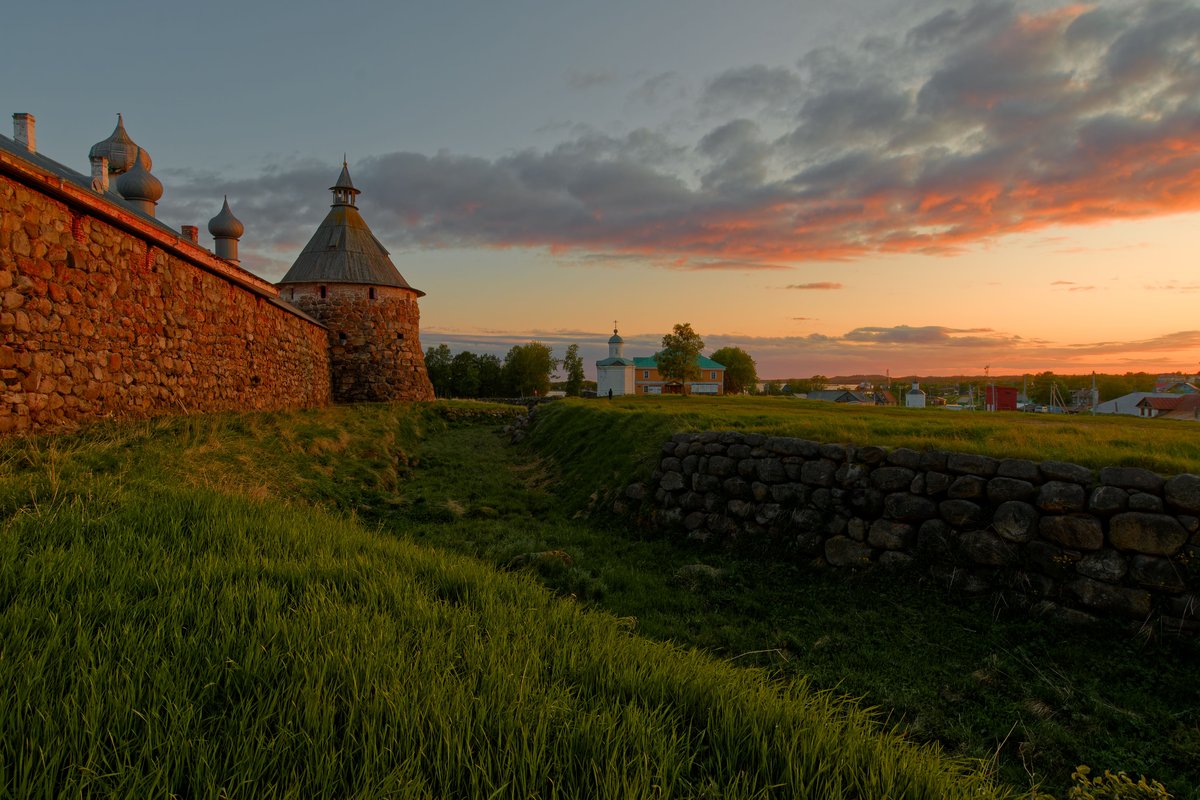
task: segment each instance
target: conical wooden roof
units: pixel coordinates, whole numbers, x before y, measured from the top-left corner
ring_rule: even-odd
[[[331,187],[335,200],[325,218],[280,283],[346,283],[391,286],[410,289],[423,297],[424,293],[408,284],[390,259],[388,252],[373,234],[354,203],[358,191],[351,182],[347,168],[345,164],[335,186]]]

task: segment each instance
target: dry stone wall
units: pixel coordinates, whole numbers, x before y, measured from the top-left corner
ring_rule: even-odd
[[[256,292],[207,270],[171,250],[9,177],[0,178],[0,433],[56,430],[93,418],[241,409],[273,409],[322,405],[331,399],[326,331],[264,292]]]
[[[1079,622],[1107,615],[1157,623],[1173,632],[1200,633],[1200,477],[1188,474],[1166,478],[1144,469],[1116,467],[1094,470],[1067,462],[993,458],[982,455],[847,445],[734,432],[679,434],[663,445],[661,460],[649,483],[628,486],[617,510],[649,507],[652,524],[675,535],[730,546],[750,547],[776,557],[818,561],[836,567],[880,566],[921,570],[947,586],[972,593],[999,591],[1013,605]]]

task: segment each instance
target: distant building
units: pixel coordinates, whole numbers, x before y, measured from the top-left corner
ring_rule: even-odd
[[[1171,398],[1179,396],[1166,393],[1144,392],[1133,392],[1117,398],[1100,403],[1094,409],[1095,414],[1121,414],[1135,416],[1144,416],[1138,405],[1145,398]]]
[[[857,405],[875,405],[876,401],[873,395],[864,392],[842,389],[809,391],[805,399]]]
[[[704,356],[697,356],[696,363],[700,376],[685,383],[663,379],[658,370],[657,356],[626,358],[623,352],[624,343],[615,326],[613,335],[609,340],[609,356],[597,362],[597,394],[601,396],[640,395],[684,394],[713,395],[724,395],[724,366]]]
[[[996,386],[990,385],[985,387],[985,399],[987,411],[1017,411],[1018,391],[1015,387]]]
[[[1190,420],[1200,419],[1200,394],[1185,394],[1165,396],[1149,396],[1140,400],[1136,405],[1140,416],[1148,418],[1164,418]]]
[[[926,408],[926,393],[920,389],[919,382],[914,380],[912,383],[912,387],[905,395],[905,407],[912,408]]]

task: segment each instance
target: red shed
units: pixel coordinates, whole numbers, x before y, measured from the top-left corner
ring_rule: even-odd
[[[1013,411],[1017,410],[1018,391],[1015,387],[995,386],[986,386],[985,398],[987,410],[991,411],[1008,410]]]

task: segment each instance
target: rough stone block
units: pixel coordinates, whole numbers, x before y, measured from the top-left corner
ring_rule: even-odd
[[[1168,558],[1140,555],[1134,555],[1130,561],[1129,574],[1131,579],[1140,585],[1147,587],[1175,593],[1184,591],[1186,587],[1186,582],[1178,564]]]
[[[1128,508],[1129,494],[1124,489],[1113,486],[1097,486],[1092,492],[1088,502],[1088,507],[1092,512],[1106,516],[1123,511]]]
[[[1167,504],[1175,509],[1200,515],[1200,476],[1189,474],[1181,474],[1168,479],[1164,485],[1164,494]]]
[[[1128,573],[1128,562],[1118,551],[1106,549],[1098,552],[1089,553],[1083,556],[1075,566],[1076,571],[1083,576],[1109,583],[1118,583]]]
[[[947,497],[951,499],[957,499],[976,500],[984,498],[987,492],[988,482],[982,478],[975,475],[961,475],[955,479],[947,491]]]
[[[824,549],[826,561],[836,567],[846,567],[865,566],[871,563],[871,547],[865,544],[844,536],[827,539]]]
[[[969,474],[985,477],[990,477],[995,475],[999,464],[999,460],[990,456],[961,453],[949,453],[947,459],[947,470],[952,473]]]
[[[1034,496],[1036,491],[1032,483],[1026,480],[1002,476],[997,476],[987,481],[986,492],[988,500],[992,503],[998,505],[1010,501],[1030,501]]]
[[[1098,550],[1104,546],[1104,536],[1103,529],[1099,521],[1093,517],[1084,515],[1051,515],[1040,518],[1039,531],[1042,537],[1068,548],[1080,550]]]
[[[986,515],[983,509],[977,504],[968,500],[953,499],[943,501],[937,505],[939,516],[953,527],[963,529],[976,528],[986,524]]]
[[[1018,552],[1016,547],[1012,544],[987,531],[976,530],[963,533],[959,539],[959,546],[961,551],[966,558],[975,564],[993,566],[1010,566],[1016,564],[1018,560]]]
[[[1104,485],[1159,494],[1162,490],[1165,481],[1161,476],[1149,470],[1140,468],[1108,466],[1100,470],[1099,477],[1100,483]]]
[[[888,453],[886,459],[888,463],[894,466],[901,467],[913,470],[920,468],[921,462],[921,452],[907,448],[895,448]]]
[[[1066,462],[1050,460],[1041,462],[1039,468],[1042,475],[1046,480],[1075,483],[1085,486],[1091,485],[1094,481],[1092,470],[1079,465]]]
[[[912,547],[915,540],[916,532],[915,528],[909,524],[892,520],[880,519],[870,524],[867,540],[873,547],[886,550],[906,550]]]
[[[881,463],[887,458],[887,450],[881,447],[875,446],[861,446],[856,449],[856,460],[862,464],[871,465],[876,465]]]
[[[1002,459],[997,466],[997,476],[1032,482],[1040,480],[1040,473],[1037,463],[1024,459]]]
[[[1128,507],[1130,511],[1137,511],[1153,513],[1161,513],[1164,509],[1164,505],[1162,500],[1158,495],[1135,491],[1130,494],[1128,500]]]
[[[783,463],[777,458],[764,458],[757,463],[757,471],[758,479],[764,483],[781,483],[787,481],[787,475]]]
[[[832,461],[825,459],[806,462],[801,469],[801,482],[813,486],[828,487],[833,485],[836,466]]]
[[[1083,511],[1086,507],[1087,495],[1082,485],[1058,480],[1053,480],[1044,484],[1039,490],[1036,503],[1039,508],[1046,512],[1059,514]]]
[[[918,522],[936,517],[938,513],[938,506],[932,501],[925,497],[917,496],[907,492],[898,492],[887,495],[884,499],[884,512],[886,516],[896,520],[912,522]]]
[[[1113,546],[1123,551],[1154,555],[1172,555],[1179,551],[1188,538],[1188,534],[1175,518],[1167,515],[1136,512],[1127,512],[1113,517],[1110,522],[1109,539]]]
[[[952,484],[954,479],[952,475],[937,471],[929,471],[924,474],[925,480],[925,493],[931,496],[935,496],[944,494]]]
[[[660,486],[664,491],[673,492],[683,489],[686,485],[682,473],[675,471],[666,471],[663,475],[660,481]]]
[[[1151,594],[1144,590],[1112,585],[1081,576],[1068,583],[1068,590],[1086,607],[1133,618],[1145,618],[1151,612]]]
[[[912,468],[894,467],[879,467],[872,471],[870,479],[873,486],[881,491],[890,492],[905,490],[909,488],[916,474]]]

